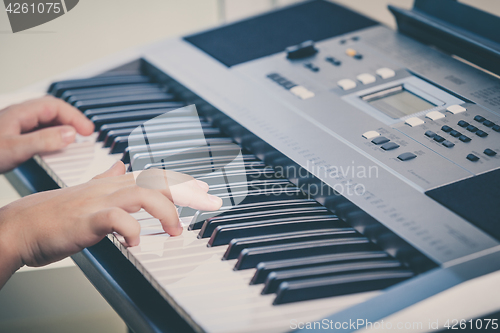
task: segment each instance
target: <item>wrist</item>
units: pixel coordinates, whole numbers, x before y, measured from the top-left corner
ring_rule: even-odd
[[[23,262],[19,253],[19,246],[15,245],[16,233],[14,229],[15,223],[8,223],[14,221],[7,221],[5,217],[5,207],[0,208],[0,289],[17,270],[23,266]]]

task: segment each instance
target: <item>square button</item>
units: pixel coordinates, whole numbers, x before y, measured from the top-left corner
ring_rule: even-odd
[[[366,139],[370,139],[380,136],[380,133],[379,133],[375,131],[368,131],[364,133],[363,132],[362,137]]]
[[[460,137],[462,134],[459,132],[455,130],[452,130],[450,133],[451,136],[456,137]]]
[[[386,151],[395,149],[400,147],[399,145],[393,142],[389,142],[381,146],[382,149]]]
[[[338,86],[339,86],[344,90],[348,90],[352,89],[356,87],[356,82],[352,80],[348,79],[342,79],[337,82]]]
[[[426,117],[432,120],[437,120],[445,117],[445,115],[438,111],[432,111],[428,113],[427,112]]]
[[[447,133],[448,133],[453,130],[450,126],[446,125],[445,125],[441,127],[441,130]]]
[[[390,141],[391,140],[383,136],[378,136],[380,137],[377,137],[371,141],[373,143],[377,145],[384,144]]]
[[[485,120],[483,123],[483,125],[488,127],[492,127],[496,124],[494,123],[493,122],[489,120]]]
[[[480,122],[482,122],[486,119],[485,118],[479,115],[476,115],[474,118],[475,121]]]
[[[315,94],[304,87],[302,86],[294,86],[294,87],[290,89],[290,92],[296,96],[304,100],[315,96]]]
[[[407,119],[405,122],[405,124],[410,125],[408,126],[415,127],[424,124],[424,121],[419,118],[415,117],[414,117]]]
[[[407,161],[412,159],[418,156],[416,156],[416,155],[410,152],[406,152],[406,153],[401,154],[397,157],[402,161]]]
[[[446,140],[442,142],[442,146],[443,145],[448,148],[450,148],[454,147],[455,144],[453,142]]]
[[[389,68],[380,68],[376,70],[376,74],[382,78],[383,79],[385,79],[390,78],[395,76],[395,71]]]
[[[459,138],[459,140],[466,143],[471,141],[471,138],[468,137],[464,135],[461,135]]]
[[[437,135],[436,134],[436,133],[430,130],[429,130],[425,132],[425,135],[428,137],[432,138]]]
[[[466,111],[466,108],[463,107],[459,105],[452,105],[448,107],[447,108],[446,110],[453,114],[461,113]]]
[[[483,138],[488,136],[488,133],[481,130],[479,130],[475,132],[476,136],[477,134],[478,136]]]
[[[459,126],[461,127],[465,127],[469,126],[469,123],[463,120],[460,120],[458,123]]]
[[[357,79],[358,80],[364,84],[368,84],[372,83],[376,81],[376,79],[373,75],[366,73],[362,73],[364,74],[361,74],[356,77]]]
[[[445,138],[441,136],[437,135],[436,134],[433,138],[434,140],[441,143],[441,142],[445,141]]]
[[[488,156],[492,157],[496,155],[497,153],[493,150],[488,148],[486,149],[485,149],[483,153],[487,155]]]
[[[470,125],[466,127],[467,130],[471,132],[475,132],[479,129],[478,128],[472,125]]]
[[[468,154],[466,158],[471,161],[475,162],[479,160],[480,158],[473,154]]]

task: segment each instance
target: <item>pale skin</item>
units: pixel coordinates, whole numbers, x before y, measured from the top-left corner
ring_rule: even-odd
[[[129,214],[143,209],[159,220],[164,230],[172,236],[180,235],[182,231],[175,205],[186,206],[203,210],[218,210],[223,202],[217,197],[208,194],[208,185],[187,175],[161,170],[151,170],[138,174],[126,173],[124,164],[118,161],[110,169],[86,183],[78,186],[33,194],[0,208],[0,288],[5,284],[12,274],[22,266],[41,266],[60,260],[100,241],[109,233],[115,232],[123,236],[128,246],[139,245],[140,224]],[[88,135],[93,132],[93,124],[76,109],[61,100],[50,97],[46,97],[11,106],[0,111],[0,172],[8,171],[38,153],[60,150],[75,140],[75,134]]]

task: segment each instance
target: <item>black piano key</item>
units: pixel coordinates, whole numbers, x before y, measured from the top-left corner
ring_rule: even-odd
[[[402,264],[395,260],[370,260],[353,263],[348,263],[297,269],[270,273],[267,279],[266,279],[262,294],[269,294],[277,292],[277,290],[281,283],[286,282],[339,275],[356,273],[362,271],[375,271],[392,270],[402,268]]]
[[[231,240],[227,249],[223,256],[223,260],[237,259],[240,253],[243,249],[250,248],[267,246],[292,243],[339,238],[342,238],[359,235],[353,228],[341,228],[339,229],[323,229],[308,231],[278,234],[266,235],[253,237],[239,238]]]
[[[185,148],[183,149],[198,147],[208,145],[223,145],[233,143],[232,139],[228,138],[220,138],[215,138],[198,139],[188,140],[182,140],[173,142],[155,143],[148,145],[144,145],[127,147],[124,152],[122,159],[123,163],[130,163],[132,157],[138,154],[146,153],[152,150],[152,151],[172,149],[176,149]]]
[[[143,125],[146,121],[148,125],[176,123],[188,121],[193,121],[197,120],[202,121],[206,120],[202,117],[198,117],[190,115],[189,112],[180,111],[174,109],[164,108],[161,110],[165,110],[169,113],[168,117],[161,117],[149,120],[137,120],[133,121],[121,122],[106,124],[100,127],[98,136],[97,141],[103,141],[109,132],[113,130],[128,129],[133,129]],[[134,110],[137,111],[143,111],[141,110]]]
[[[165,108],[161,109],[156,109],[135,111],[131,111],[119,113],[100,115],[96,115],[89,119],[94,123],[96,132],[100,130],[101,126],[108,124],[122,123],[127,122],[135,121],[139,121],[139,120],[143,122],[155,117],[165,114],[167,112],[172,111],[172,109]]]
[[[151,81],[149,77],[140,75],[118,75],[116,76],[103,76],[85,79],[69,80],[56,82],[52,84],[49,88],[49,93],[57,97],[60,97],[64,91],[71,89],[76,89],[96,87],[114,85],[121,85],[132,84],[147,83]]]
[[[206,165],[197,165],[185,167],[178,167],[166,168],[169,170],[187,174],[192,176],[196,178],[198,176],[209,174],[220,169],[229,170],[240,170],[243,168],[247,168],[251,164],[255,168],[259,167],[260,164],[263,168],[265,166],[263,162],[253,157],[241,162],[233,162],[229,166],[226,161],[214,163],[208,166]]]
[[[117,97],[101,98],[79,101],[74,103],[75,107],[82,111],[93,108],[111,107],[112,106],[128,105],[146,103],[155,103],[162,102],[175,101],[176,97],[174,95],[165,93],[153,93],[149,94],[135,95],[130,95]]]
[[[155,125],[148,125],[147,129],[147,133],[161,132],[166,131],[173,130],[192,129],[205,128],[209,128],[212,126],[208,123],[196,120],[191,122],[171,123],[166,123]],[[120,136],[127,136],[131,134],[133,130],[137,128],[127,128],[115,130],[108,131],[107,135],[104,140],[104,147],[110,147],[115,139]]]
[[[208,193],[215,195],[223,194],[227,192],[227,188],[229,185],[232,189],[244,191],[246,189],[255,189],[269,190],[273,189],[276,191],[281,191],[281,189],[287,187],[291,187],[296,188],[296,186],[285,179],[267,179],[263,180],[258,180],[250,182],[246,181],[239,183],[230,183],[220,184],[216,186],[212,186],[209,190]]]
[[[198,128],[194,129],[189,129],[165,132],[147,133],[147,137],[149,141],[158,142],[169,142],[181,140],[199,139],[202,134],[200,132]],[[110,154],[123,153],[128,146],[130,141],[143,141],[143,136],[120,136],[116,137],[111,146]],[[207,138],[219,137],[223,136],[218,128],[202,128],[204,137]],[[165,163],[161,164],[164,165]]]
[[[316,256],[281,260],[265,262],[261,262],[257,265],[255,273],[251,280],[250,284],[257,284],[264,283],[270,273],[275,272],[292,269],[309,268],[319,266],[342,263],[354,262],[375,259],[387,259],[391,258],[386,252],[380,251],[372,251],[366,252],[363,251],[359,252],[353,252],[337,254],[331,254]]]
[[[276,305],[288,303],[350,294],[384,289],[393,285],[401,282],[413,276],[413,272],[406,270],[392,270],[394,271],[370,272],[363,272],[338,276],[312,279],[282,283],[278,289],[276,298],[272,304]]]
[[[77,93],[65,99],[67,103],[74,105],[80,101],[85,102],[83,101],[91,100],[109,98],[119,97],[124,96],[130,96],[148,94],[157,94],[166,93],[163,89],[157,86],[146,87],[138,88],[132,88],[125,86],[121,89],[109,91],[104,90],[99,92],[91,93]]]
[[[223,205],[230,205],[239,204],[230,197],[238,194],[245,195],[243,194],[258,193],[261,195],[273,196],[276,198],[275,194],[286,191],[292,195],[296,192],[300,192],[300,190],[286,180],[279,179],[281,180],[265,180],[258,184],[254,181],[252,186],[247,181],[239,184],[226,184],[217,188],[219,189],[210,189],[208,193],[223,198]],[[184,207],[179,213],[181,217],[192,216],[197,212],[193,208]]]
[[[243,223],[261,221],[265,220],[266,221],[289,218],[300,218],[310,216],[314,216],[331,215],[331,213],[323,207],[313,207],[307,208],[298,209],[292,208],[276,210],[270,212],[268,211],[264,211],[248,213],[232,214],[228,215],[213,217],[206,220],[203,225],[197,238],[206,238],[211,236],[213,232],[218,226],[225,225]]]
[[[165,162],[153,163],[146,165],[144,169],[156,168],[161,169],[168,170],[177,171],[178,168],[182,169],[190,167],[198,167],[204,169],[209,168],[209,172],[213,172],[218,169],[216,167],[222,168],[226,166],[230,163],[238,163],[234,162],[234,157],[216,157],[214,158],[208,158],[188,159],[180,161],[173,161]],[[252,161],[256,158],[252,155],[242,155],[241,158],[245,161]]]
[[[155,109],[165,109],[172,110],[184,107],[187,105],[183,102],[177,101],[169,101],[171,102],[146,103],[127,105],[89,109],[83,112],[89,119],[97,115],[103,115],[123,112],[136,111],[148,110]],[[185,115],[197,116],[196,114],[189,110],[185,110]]]
[[[143,169],[146,165],[151,163],[151,157],[154,161],[158,161],[162,160],[164,164],[170,161],[178,161],[187,159],[202,158],[207,158],[207,159],[225,156],[235,159],[240,153],[248,155],[248,152],[242,151],[236,144],[230,144],[228,145],[215,145],[213,146],[205,145],[188,149],[176,149],[164,150],[150,149],[150,151],[135,155],[131,160],[134,170],[138,170]],[[191,125],[191,129],[195,130],[199,128],[196,124],[195,126]],[[210,128],[208,124],[204,127],[202,123],[202,129]],[[186,129],[190,129],[189,128],[186,124]],[[178,129],[182,129],[182,125]]]
[[[218,195],[223,201],[223,205],[226,206],[238,204],[242,204],[257,202],[272,201],[279,200],[287,198],[294,199],[304,198],[305,197],[303,193],[299,188],[287,187],[280,192],[272,191],[254,190],[250,190],[243,192],[234,192],[223,195]]]
[[[144,83],[140,84],[130,84],[123,86],[124,85],[112,86],[105,86],[93,88],[89,88],[73,89],[67,90],[59,97],[67,101],[71,97],[75,95],[93,95],[103,93],[112,93],[116,91],[128,91],[136,89],[141,89],[154,87],[155,88],[159,88],[166,89],[155,83]]]
[[[217,211],[197,211],[193,218],[188,230],[200,230],[206,219],[216,216],[222,216],[234,214],[249,213],[253,212],[257,213],[266,211],[269,212],[276,210],[290,208],[294,208],[323,207],[312,199],[286,199],[279,201],[272,201],[257,203],[241,204],[237,206],[223,206]]]
[[[374,245],[367,239],[363,237],[352,237],[348,238],[334,239],[321,241],[305,242],[271,246],[265,247],[244,249],[241,253],[235,266],[235,270],[254,268],[261,262],[314,256],[329,254],[362,251],[369,251],[375,249]],[[335,226],[335,223],[330,223]]]
[[[217,227],[212,234],[208,243],[209,246],[214,246],[227,245],[232,239],[245,237],[249,237],[270,234],[276,234],[288,232],[293,232],[318,229],[325,229],[345,227],[344,222],[338,220],[336,216],[332,215],[330,216],[326,216],[296,219],[283,219],[284,221],[277,220],[270,222],[253,222],[231,225],[225,225]],[[275,260],[273,259],[267,259],[264,261]],[[247,249],[242,252],[248,251]]]
[[[261,168],[263,169],[244,170],[242,171],[234,170],[231,172],[226,172],[222,175],[223,174],[217,174],[207,175],[198,177],[196,178],[205,182],[211,186],[217,186],[221,184],[226,183],[226,177],[228,183],[233,183],[240,179],[246,178],[248,182],[259,180],[278,179],[280,178],[274,178],[275,174],[275,170],[268,168]]]

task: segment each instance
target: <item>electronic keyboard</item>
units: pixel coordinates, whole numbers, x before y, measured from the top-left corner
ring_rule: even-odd
[[[182,331],[213,332],[283,332],[293,330],[319,331],[325,328],[353,331],[389,317],[478,278],[491,275],[500,268],[499,188],[500,184],[500,88],[498,78],[470,66],[443,51],[468,58],[473,44],[476,63],[494,72],[488,61],[498,56],[496,36],[480,35],[475,41],[454,21],[432,16],[442,8],[436,2],[417,0],[413,12],[391,8],[399,22],[399,34],[364,16],[327,1],[310,1],[194,35],[164,41],[144,50],[136,60],[115,64],[95,76],[55,81],[47,92],[72,104],[95,124],[95,134],[79,138],[63,151],[35,156],[35,162],[61,187],[77,185],[108,169],[115,161],[122,160],[130,172],[156,168],[186,173],[209,184],[209,192],[224,199],[219,212],[207,212],[178,207],[184,233],[171,238],[154,218],[144,211],[132,214],[141,224],[141,242],[137,247],[125,247],[120,235],[111,235],[96,247],[121,252],[115,261],[133,265],[129,278],[146,283],[176,314]],[[135,312],[152,322],[136,324],[136,331],[161,331],[157,323],[164,321],[167,328],[170,319],[150,316],[135,304],[133,292],[120,298],[135,305],[119,312],[125,320]],[[454,313],[462,319],[485,320],[499,315],[500,303],[491,301]],[[88,256],[85,252],[74,257],[89,277],[100,269],[107,255]],[[494,18],[453,1],[443,1],[456,10],[466,9],[475,17]],[[440,36],[445,41],[441,51],[424,44],[436,42]],[[429,330],[427,317],[414,319],[425,323],[421,331]],[[341,325],[362,319],[361,326]],[[298,323],[321,323],[310,329]],[[117,282],[110,283],[111,289],[122,290]]]

